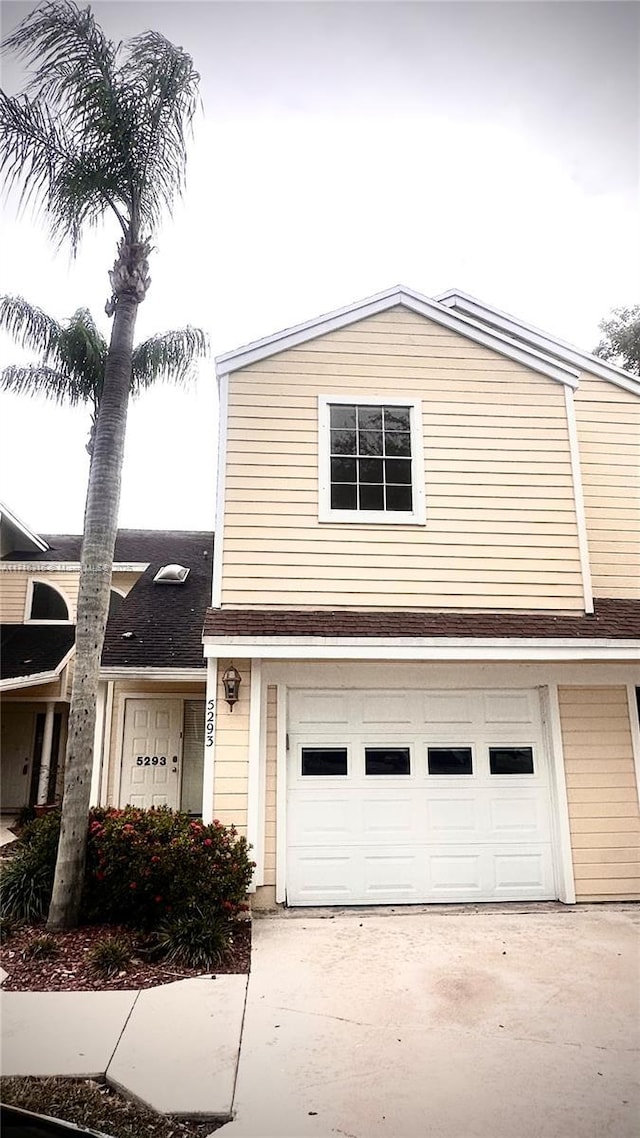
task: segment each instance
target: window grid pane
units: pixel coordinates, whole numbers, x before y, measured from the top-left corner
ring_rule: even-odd
[[[413,509],[410,420],[411,407],[396,407],[330,404],[331,509],[339,510],[384,511],[408,513]]]

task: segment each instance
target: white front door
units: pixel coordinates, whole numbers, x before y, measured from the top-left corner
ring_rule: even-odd
[[[0,753],[2,757],[2,809],[7,810],[19,809],[28,804],[32,766],[35,722],[35,711],[30,707],[5,704],[2,717]]]
[[[131,805],[143,808],[165,805],[176,810],[180,805],[182,721],[182,699],[127,699],[125,705],[125,718],[120,795],[120,806]]]
[[[451,691],[292,691],[289,725],[287,901],[291,904],[352,904],[538,900],[556,898],[551,832],[551,811],[548,763],[536,689]]]

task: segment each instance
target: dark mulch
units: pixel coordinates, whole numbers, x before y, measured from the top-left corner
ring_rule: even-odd
[[[159,1114],[140,1104],[125,1098],[105,1085],[91,1080],[77,1080],[58,1078],[45,1079],[5,1077],[0,1080],[0,1096],[4,1104],[46,1115],[98,1132],[113,1138],[203,1138],[222,1126],[224,1122],[182,1120]]]
[[[29,959],[28,949],[31,942],[47,932],[43,925],[19,927],[0,948],[0,964],[9,975],[2,986],[4,991],[61,991],[142,989],[202,975],[225,973],[247,973],[250,967],[251,945],[251,925],[249,920],[238,922],[234,929],[232,949],[224,963],[210,970],[186,968],[174,963],[147,960],[143,955],[136,955],[136,934],[125,928],[109,925],[84,926],[78,929],[48,934],[54,938],[56,945],[55,955],[51,960]],[[134,944],[132,960],[124,971],[109,979],[98,978],[92,974],[88,965],[88,953],[98,940],[114,935],[126,937]]]

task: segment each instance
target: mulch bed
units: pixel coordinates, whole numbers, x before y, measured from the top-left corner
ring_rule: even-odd
[[[207,1122],[177,1119],[159,1114],[136,1102],[127,1099],[105,1085],[91,1080],[75,1080],[59,1078],[5,1078],[0,1079],[0,1092],[3,1104],[46,1115],[116,1138],[203,1138],[225,1124],[221,1122]]]
[[[225,962],[214,969],[192,969],[164,961],[150,961],[134,954],[126,969],[112,978],[99,978],[92,974],[88,966],[88,953],[97,942],[108,936],[123,936],[135,941],[135,935],[128,929],[111,925],[94,925],[50,934],[56,941],[56,954],[51,960],[29,959],[28,950],[30,942],[46,933],[44,925],[19,927],[0,948],[0,964],[9,975],[2,986],[4,991],[66,991],[143,989],[203,975],[230,973],[248,973],[250,969],[251,945],[251,923],[247,920],[238,922],[234,930],[232,949]]]

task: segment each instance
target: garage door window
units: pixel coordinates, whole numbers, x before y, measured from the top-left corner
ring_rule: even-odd
[[[472,749],[468,747],[428,747],[428,770],[430,775],[448,776],[453,775],[473,775]]]
[[[365,769],[366,775],[410,775],[410,748],[372,748],[366,747],[365,752]]]
[[[346,776],[348,772],[348,765],[347,748],[326,748],[302,747],[302,776],[323,776],[327,777]]]
[[[534,775],[533,748],[529,746],[519,747],[497,747],[491,746],[489,750],[490,764],[490,772],[494,775]]]

